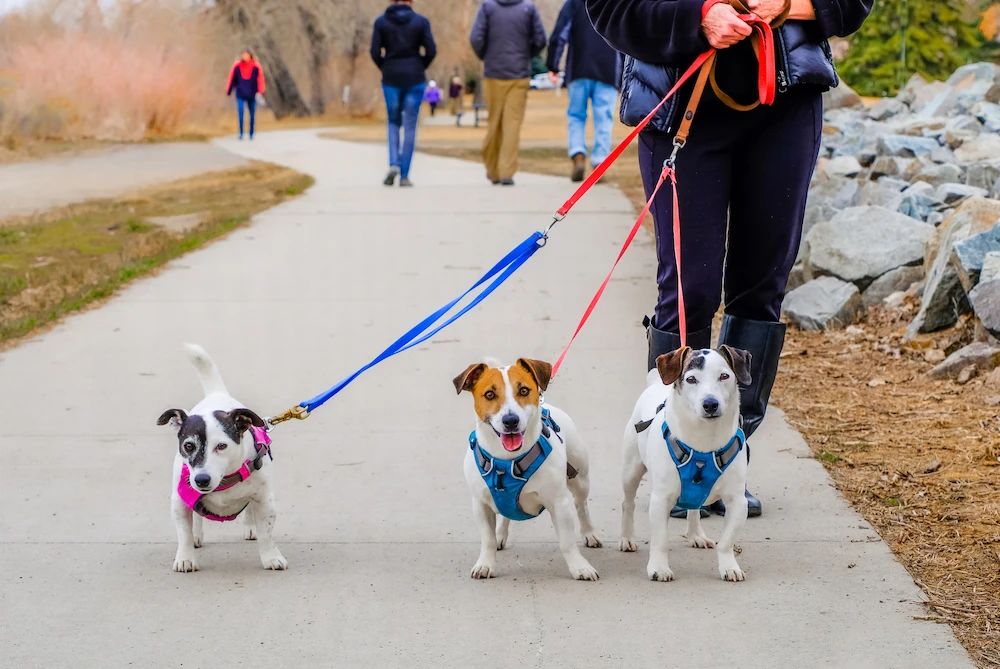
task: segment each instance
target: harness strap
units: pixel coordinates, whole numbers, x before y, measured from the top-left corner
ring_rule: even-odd
[[[665,408],[665,401],[657,407],[653,418],[636,423],[634,427],[637,433],[641,433],[650,427],[655,420],[656,416]]]

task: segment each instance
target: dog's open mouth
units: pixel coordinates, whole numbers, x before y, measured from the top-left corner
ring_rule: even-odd
[[[524,438],[524,434],[520,432],[515,433],[501,433],[499,434],[501,442],[506,451],[511,452],[517,451],[522,446]]]

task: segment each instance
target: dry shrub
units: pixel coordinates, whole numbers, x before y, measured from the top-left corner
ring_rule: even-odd
[[[81,139],[133,140],[172,134],[185,122],[216,111],[221,104],[221,93],[228,64],[221,53],[231,51],[218,34],[208,14],[178,0],[106,3],[60,0],[0,19],[0,136],[8,145],[23,139]]]

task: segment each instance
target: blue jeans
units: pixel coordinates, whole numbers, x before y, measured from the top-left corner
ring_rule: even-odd
[[[613,124],[613,111],[617,96],[617,90],[614,86],[591,79],[575,79],[568,84],[569,103],[567,111],[568,121],[569,157],[581,153],[587,155],[586,130],[589,100],[593,114],[594,136],[593,148],[590,154],[592,165],[596,166],[606,158],[611,149],[611,136]]]
[[[246,99],[236,96],[239,128],[239,136],[241,139],[244,135],[244,106],[246,106],[249,116],[249,137],[253,138],[255,131],[255,119],[256,99]]]
[[[382,88],[386,103],[388,131],[388,150],[390,167],[399,167],[400,176],[404,178],[408,177],[413,156],[418,117],[426,85],[422,83],[408,88],[391,87],[383,84]],[[403,132],[402,146],[400,141],[401,128]]]

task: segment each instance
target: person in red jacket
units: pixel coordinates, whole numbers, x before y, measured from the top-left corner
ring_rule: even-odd
[[[255,129],[256,95],[265,93],[265,78],[261,67],[249,49],[245,49],[233,66],[230,72],[227,84],[227,96],[235,91],[236,95],[239,129],[239,139],[242,140],[244,136],[244,106],[249,113],[249,138],[253,140]]]

